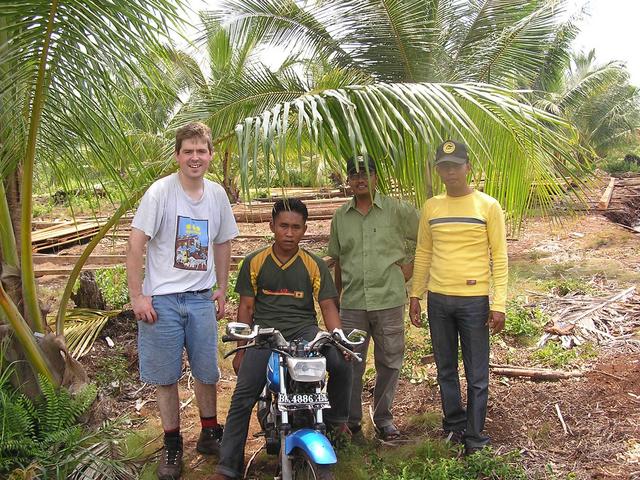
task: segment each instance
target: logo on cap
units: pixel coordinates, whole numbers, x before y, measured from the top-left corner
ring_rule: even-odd
[[[446,142],[445,142],[442,148],[444,153],[446,154],[450,154],[454,152],[456,148],[454,143],[450,141]]]

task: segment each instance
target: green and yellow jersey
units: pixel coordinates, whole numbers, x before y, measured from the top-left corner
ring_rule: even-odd
[[[244,260],[237,278],[235,290],[240,296],[255,297],[254,322],[264,327],[272,327],[278,329],[287,338],[292,338],[301,329],[310,325],[317,325],[314,299],[320,301],[338,296],[333,280],[324,261],[315,255],[301,248],[286,264],[279,261],[271,246],[251,253]]]

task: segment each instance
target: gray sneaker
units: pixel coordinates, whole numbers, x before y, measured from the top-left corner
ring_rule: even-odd
[[[164,441],[164,445],[160,453],[157,475],[159,480],[176,480],[180,478],[182,467],[183,445],[182,435],[177,437],[165,437]]]
[[[223,434],[223,426],[218,425],[214,427],[203,428],[196,445],[196,450],[200,453],[207,455],[215,455],[219,454],[220,444]]]

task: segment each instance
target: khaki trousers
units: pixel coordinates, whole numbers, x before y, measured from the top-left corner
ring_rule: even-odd
[[[405,344],[404,333],[404,305],[388,309],[373,311],[346,309],[341,309],[340,313],[343,329],[347,335],[352,329],[357,328],[366,331],[368,335],[364,343],[354,349],[363,356],[363,363],[353,362],[353,383],[349,414],[349,426],[361,425],[362,417],[362,399],[363,377],[366,367],[366,360],[370,339],[373,338],[374,346],[374,363],[376,372],[373,408],[373,419],[375,426],[379,428],[387,426],[393,423],[391,408],[396,391],[403,360]]]

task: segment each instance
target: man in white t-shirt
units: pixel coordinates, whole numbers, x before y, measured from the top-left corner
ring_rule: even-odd
[[[202,429],[196,448],[200,453],[217,455],[223,427],[217,423],[216,386],[219,379],[217,343],[217,320],[224,315],[231,251],[230,241],[239,234],[228,198],[221,186],[204,178],[212,157],[213,150],[210,129],[202,123],[190,123],[176,131],[175,156],[180,171],[154,182],[143,197],[133,220],[127,257],[127,277],[132,307],[138,323],[138,344],[141,381],[157,385],[157,401],[164,433],[164,444],[158,467],[158,479],[178,479],[182,466],[182,438],[180,434],[178,383],[182,373],[182,352],[186,348],[194,380],[195,393],[200,413]],[[143,276],[143,258],[145,245],[147,249],[145,271]]]

